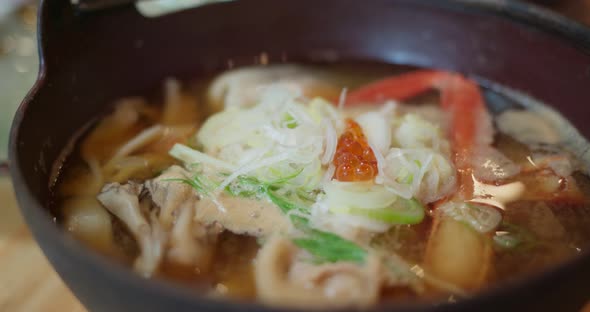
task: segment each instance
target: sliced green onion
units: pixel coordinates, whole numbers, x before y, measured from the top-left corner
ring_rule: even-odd
[[[286,113],[282,121],[284,126],[285,126],[290,129],[294,129],[295,128],[299,125],[297,121],[291,114],[287,113]]]
[[[318,195],[319,191],[318,190],[310,191],[303,190],[299,188],[297,188],[296,191],[297,195],[304,200],[311,202],[316,202]]]
[[[280,208],[283,213],[287,214],[293,211],[307,212],[307,208],[293,201],[289,201],[288,199],[283,196],[279,195],[275,190],[268,188],[266,192],[269,198],[274,204]]]
[[[267,184],[272,185],[274,185],[272,186],[283,184],[299,176],[304,169],[304,167],[299,168],[301,169],[296,170],[292,173],[288,175],[282,177],[278,179],[272,181]]]
[[[193,149],[185,145],[177,143],[172,148],[169,152],[169,155],[187,164],[193,164],[198,163],[207,164],[217,168],[232,171],[236,170],[236,166],[218,159],[217,159],[199,151]]]
[[[166,179],[162,181],[179,182],[186,184],[190,186],[199,193],[203,195],[210,196],[212,191],[216,188],[217,184],[207,178],[203,176],[196,175],[191,178],[176,178]]]
[[[267,186],[255,178],[248,176],[239,176],[236,180],[226,187],[226,192],[233,196],[242,197],[248,198],[259,197],[266,193]]]
[[[329,207],[361,207],[369,209],[388,207],[394,204],[398,197],[381,185],[373,184],[373,182],[349,182],[331,181],[324,186],[324,188],[326,195],[326,200]]]
[[[248,176],[239,176],[232,184],[227,186],[225,190],[230,194],[234,196],[249,197],[253,197],[265,194],[283,213],[288,214],[294,226],[304,233],[304,237],[293,239],[294,244],[307,251],[316,258],[313,260],[318,263],[345,261],[359,263],[364,263],[367,253],[362,247],[335,234],[314,229],[310,227],[308,217],[309,210],[305,203],[309,199],[313,199],[308,192],[304,192],[305,197],[296,192],[291,194],[279,194],[279,185],[275,184],[271,185],[264,183],[254,177]],[[166,181],[178,181],[189,185],[198,192],[207,195],[211,195],[211,190],[215,189],[215,184],[205,177],[196,175],[191,179],[169,179]],[[297,175],[298,173],[275,182],[280,184]]]
[[[395,179],[397,183],[404,184],[412,184],[413,182],[414,177],[413,173],[409,173],[411,172],[406,168],[402,168],[396,179]]]
[[[502,233],[502,235],[496,235],[492,238],[496,246],[502,249],[513,249],[520,245],[523,242],[519,238],[509,233]]]
[[[372,220],[384,222],[390,224],[417,224],[423,221],[425,213],[425,208],[415,199],[408,199],[399,198],[392,206],[384,208],[372,209],[353,207],[340,207],[330,208],[330,212],[339,213],[368,218]]]

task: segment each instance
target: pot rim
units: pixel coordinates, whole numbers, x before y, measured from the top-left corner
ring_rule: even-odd
[[[265,312],[276,311],[293,311],[299,309],[270,307],[259,303],[244,302],[236,300],[216,299],[201,295],[195,295],[194,291],[175,283],[159,279],[147,281],[130,269],[94,252],[57,226],[47,208],[33,196],[20,168],[18,148],[18,139],[23,117],[27,112],[31,103],[41,89],[45,87],[47,66],[44,60],[43,33],[42,26],[46,18],[43,14],[52,0],[41,0],[38,19],[39,73],[36,82],[23,100],[14,117],[10,133],[9,147],[10,173],[21,211],[34,234],[50,237],[58,250],[65,250],[68,257],[73,257],[72,261],[82,262],[119,284],[128,287],[142,289],[144,294],[167,297],[177,302],[183,302],[206,309],[212,307],[230,311],[245,310],[253,310]],[[568,44],[590,55],[590,28],[544,8],[514,0],[399,0],[407,4],[433,7],[443,10],[463,10],[473,14],[492,15],[539,30],[553,36],[563,39],[563,44]],[[533,276],[494,284],[466,299],[452,304],[458,308],[476,307],[500,299],[516,289],[523,288],[530,284],[547,282],[553,276],[564,274],[575,274],[571,268],[590,259],[590,252],[586,251],[582,254],[567,260],[560,264]],[[398,311],[412,311],[435,310],[451,308],[448,304],[435,305],[423,303],[398,303],[394,304],[380,303],[370,310],[392,309]],[[229,2],[212,4],[216,6],[233,5]],[[36,226],[31,226],[34,217]],[[351,309],[340,309],[336,311]]]

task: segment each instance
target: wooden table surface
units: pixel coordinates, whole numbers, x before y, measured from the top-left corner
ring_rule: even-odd
[[[44,311],[51,312],[86,311],[65,286],[59,277],[50,266],[25,225],[17,209],[12,187],[8,178],[4,177],[0,179],[0,197],[2,205],[0,212],[0,312],[29,312]]]
[[[34,312],[38,311],[49,312],[81,312],[86,311],[63,283],[50,266],[32,237],[18,212],[9,179],[0,177],[0,312]],[[570,1],[563,1],[560,5],[551,7],[590,25],[590,0],[572,0]],[[590,307],[585,311],[590,312]]]

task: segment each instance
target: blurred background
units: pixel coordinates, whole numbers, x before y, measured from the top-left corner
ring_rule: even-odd
[[[38,70],[38,59],[36,41],[36,24],[37,2],[25,0],[0,0],[0,311],[86,311],[65,287],[47,263],[41,252],[31,237],[18,212],[8,174],[7,148],[9,130],[14,113],[21,101],[35,81]],[[539,0],[531,1],[557,11],[590,26],[590,0]],[[208,0],[152,0],[141,10],[151,16],[175,6],[185,7],[206,2]]]

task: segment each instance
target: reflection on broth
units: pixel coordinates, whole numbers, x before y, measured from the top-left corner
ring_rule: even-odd
[[[590,206],[586,197],[590,187],[585,164],[563,146],[561,133],[537,112],[515,107],[491,116],[476,83],[455,73],[424,70],[404,72],[387,66],[343,65],[278,65],[241,68],[220,73],[183,86],[173,80],[165,81],[162,97],[122,99],[79,141],[59,176],[56,191],[61,222],[67,230],[94,249],[129,266],[143,276],[171,279],[214,296],[260,301],[268,305],[310,307],[370,306],[382,301],[455,299],[465,297],[487,285],[539,272],[582,251],[590,239]]]

